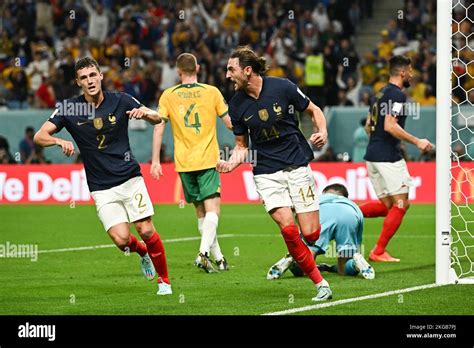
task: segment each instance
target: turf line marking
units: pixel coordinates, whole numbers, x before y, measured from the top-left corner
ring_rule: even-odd
[[[106,244],[104,245],[100,245],[79,247],[65,248],[57,249],[53,249],[39,250],[38,253],[55,253],[73,251],[94,250],[99,249],[112,248],[117,247],[113,244]],[[226,234],[218,235],[218,238],[247,237],[277,237],[281,236],[277,233],[272,233],[268,234]],[[201,238],[199,235],[194,237],[187,237],[163,240],[164,243],[172,243],[189,241],[200,240]],[[401,235],[396,238],[427,238],[428,236],[418,235],[409,235],[405,236]],[[429,238],[435,238],[433,237],[428,237]]]
[[[307,311],[312,310],[330,307],[336,306],[348,303],[384,297],[421,290],[438,287],[446,284],[429,284],[396,290],[380,293],[358,297],[345,299],[340,300],[332,302],[328,302],[307,306],[274,312],[265,313],[261,315],[284,315]]]
[[[100,245],[79,247],[67,248],[55,249],[39,250],[38,253],[55,253],[73,251],[91,250],[108,248],[112,248],[117,247],[113,244],[108,244],[104,245]],[[278,236],[278,234],[254,234],[250,235],[242,234],[223,234],[218,236],[218,238],[244,237],[261,237],[274,236]],[[201,240],[201,236],[196,236],[194,237],[189,237],[170,239],[166,239],[162,241],[165,243],[170,243],[183,242],[188,241]]]

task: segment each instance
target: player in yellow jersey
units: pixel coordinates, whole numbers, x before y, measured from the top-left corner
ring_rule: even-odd
[[[219,175],[215,168],[219,160],[219,150],[216,132],[216,125],[217,117],[221,118],[227,128],[232,129],[227,105],[220,91],[214,86],[198,83],[197,78],[199,67],[195,55],[184,53],[177,57],[176,65],[181,84],[169,88],[164,91],[159,101],[158,113],[165,122],[170,121],[174,140],[174,155],[176,170],[179,174],[182,182],[186,201],[194,204],[198,220],[198,228],[201,235],[201,242],[198,255],[195,261],[195,265],[209,273],[216,272],[209,258],[210,253],[215,260],[219,270],[228,270],[228,264],[221,251],[216,235],[220,210],[220,192],[221,188]],[[160,151],[165,124],[163,122],[154,128],[152,155],[151,175],[156,179],[163,175],[159,158]]]

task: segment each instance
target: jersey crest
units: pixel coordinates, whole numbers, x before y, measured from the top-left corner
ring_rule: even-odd
[[[103,125],[103,121],[102,118],[98,117],[99,118],[94,118],[93,120],[93,124],[95,128],[99,130],[102,129]]]
[[[268,120],[269,116],[267,109],[262,109],[258,111],[259,118],[263,121],[264,121],[264,122]]]

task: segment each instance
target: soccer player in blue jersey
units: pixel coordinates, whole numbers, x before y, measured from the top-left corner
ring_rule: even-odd
[[[145,277],[150,280],[154,279],[156,269],[158,273],[158,295],[167,295],[172,293],[168,273],[164,247],[151,219],[154,209],[142,176],[139,165],[133,156],[130,148],[128,134],[128,118],[144,119],[153,124],[159,124],[161,120],[156,111],[149,109],[128,94],[116,92],[103,92],[101,86],[103,75],[97,62],[89,57],[78,60],[75,66],[76,80],[83,92],[81,96],[66,100],[58,107],[35,135],[34,140],[40,146],[59,146],[67,157],[75,153],[74,144],[52,135],[64,128],[71,134],[80,151],[84,164],[88,186],[96,205],[98,215],[105,229],[119,250],[137,252],[141,257],[140,264]],[[137,231],[144,242],[139,242],[135,236],[130,233],[130,223],[134,224]]]
[[[309,246],[314,257],[321,255],[326,253],[329,247],[329,243],[334,239],[336,245],[337,259],[337,265],[333,265],[319,264],[318,267],[321,271],[326,270],[330,272],[336,272],[342,275],[356,276],[360,274],[366,279],[374,279],[375,275],[375,271],[365,259],[360,252],[362,242],[363,222],[363,216],[361,211],[357,205],[348,198],[348,192],[346,186],[339,184],[333,184],[328,186],[324,189],[319,202],[320,211],[321,234],[315,244]],[[302,276],[303,273],[290,254],[286,256],[273,265],[269,270],[267,274],[267,279],[278,279],[289,269],[296,276]]]
[[[316,146],[323,146],[327,141],[327,134],[325,118],[321,110],[308,99],[293,83],[286,79],[262,76],[267,69],[265,59],[258,57],[247,45],[236,49],[231,55],[227,65],[227,77],[233,82],[236,92],[229,104],[229,110],[236,142],[236,146],[230,159],[219,163],[217,167],[220,172],[230,172],[243,162],[247,156],[250,136],[252,149],[256,154],[256,162],[253,167],[254,179],[257,190],[267,211],[279,227],[289,252],[304,272],[316,284],[317,294],[312,300],[319,301],[332,298],[332,292],[327,281],[322,277],[306,244],[301,240],[292,209],[295,210],[303,237],[310,246],[318,239],[320,232],[318,199],[313,174],[308,164],[313,158],[313,153],[305,138],[299,129],[295,116],[295,111],[306,111],[311,115],[316,129],[309,139]]]
[[[433,147],[429,140],[419,138],[409,133],[404,129],[407,116],[418,116],[416,115],[408,115],[408,111],[413,108],[406,108],[406,96],[401,88],[408,87],[412,74],[411,62],[409,58],[399,55],[391,58],[389,62],[390,77],[388,85],[382,88],[376,95],[370,106],[370,111],[367,119],[366,128],[369,134],[369,141],[364,159],[367,161],[368,174],[375,191],[380,201],[375,203],[369,203],[359,206],[365,217],[385,217],[380,235],[375,247],[370,253],[369,260],[383,262],[399,262],[398,258],[392,257],[386,250],[386,246],[398,229],[409,206],[408,196],[411,179],[404,159],[400,150],[400,141],[405,141],[415,145],[422,152],[429,152]]]

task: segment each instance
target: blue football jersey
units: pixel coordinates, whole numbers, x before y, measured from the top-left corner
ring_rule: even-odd
[[[256,151],[256,162],[253,168],[254,174],[270,174],[292,166],[304,166],[315,157],[307,141],[299,129],[295,111],[303,111],[307,109],[310,101],[296,85],[286,79],[271,77],[263,77],[263,83],[261,93],[257,99],[248,95],[243,91],[237,91],[229,103],[229,111],[235,135],[243,135],[249,133],[251,150]]]
[[[57,108],[48,120],[57,126],[57,133],[64,127],[70,133],[77,145],[81,154],[85,169],[88,186],[90,191],[105,190],[119,185],[134,177],[141,175],[139,164],[133,156],[130,147],[128,133],[128,125],[129,117],[125,112],[143,105],[128,94],[116,92],[104,92],[104,100],[94,111],[93,115],[89,114],[91,104],[87,104],[84,96],[68,99],[61,104],[65,107]]]
[[[319,210],[321,229],[320,236],[316,242],[314,247],[310,246],[317,254],[324,254],[328,250],[329,244],[334,239],[336,243],[336,250],[339,254],[344,251],[350,250],[354,252],[360,249],[362,241],[363,223],[363,215],[359,207],[354,202],[347,198],[336,194],[328,193],[323,193],[320,198],[320,206]]]
[[[403,128],[405,127],[406,117],[404,114],[404,104],[406,101],[406,96],[399,87],[390,83],[387,86],[383,87],[371,102],[370,111],[370,124],[372,130],[364,159],[373,162],[395,162],[401,160],[403,157],[400,150],[400,145],[401,141],[384,130],[384,123],[386,115],[391,115],[398,118],[398,124]]]

